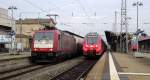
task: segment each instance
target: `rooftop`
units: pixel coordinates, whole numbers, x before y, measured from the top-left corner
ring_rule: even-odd
[[[49,22],[55,23],[53,19],[43,18],[44,19],[39,19],[35,18],[37,19],[31,18],[25,18],[27,19],[20,20],[16,20],[17,25],[18,24],[22,23],[23,24],[36,24],[41,23],[39,24],[47,23],[51,23]]]
[[[140,41],[149,40],[150,40],[150,36],[142,37],[141,35],[139,38]]]

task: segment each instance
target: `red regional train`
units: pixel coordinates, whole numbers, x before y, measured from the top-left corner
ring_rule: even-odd
[[[68,31],[63,31],[56,29],[51,29],[49,30],[41,30],[35,31],[34,35],[33,36],[32,45],[31,58],[32,62],[41,62],[57,60],[61,58],[70,58],[78,55],[77,49],[78,47],[76,39],[74,36],[75,36],[80,39],[82,40],[84,38],[80,36],[78,36]]]
[[[99,34],[98,36],[98,33],[94,32],[90,33],[89,33],[85,36],[83,44],[83,55],[87,57],[88,58],[97,57],[98,58],[103,54],[107,47],[102,38]]]

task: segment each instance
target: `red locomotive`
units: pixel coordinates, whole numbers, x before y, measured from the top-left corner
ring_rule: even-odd
[[[35,31],[32,42],[31,61],[32,60],[33,62],[38,61],[52,61],[54,59],[66,58],[70,57],[69,58],[73,56],[78,55],[77,52],[77,46],[78,48],[76,40],[72,32],[72,35],[71,32],[58,30],[59,29],[51,29],[49,30],[39,30]],[[81,36],[77,38],[82,38]]]
[[[85,36],[83,46],[83,55],[87,57],[97,57],[101,56],[106,49],[106,45],[100,35],[97,34],[99,33],[92,32],[94,33],[89,33]]]

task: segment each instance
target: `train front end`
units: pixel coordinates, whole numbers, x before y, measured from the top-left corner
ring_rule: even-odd
[[[84,40],[83,47],[83,55],[87,57],[94,57],[102,55],[101,54],[101,41],[99,35],[96,33],[91,33],[87,34]]]
[[[54,46],[58,44],[57,43],[53,43],[57,40],[55,38],[58,36],[55,36],[56,34],[54,30],[46,30],[48,31],[44,30],[42,31],[36,31],[34,35],[32,45],[32,49],[31,53],[32,61],[46,61],[51,59],[55,57],[56,55],[56,46]]]

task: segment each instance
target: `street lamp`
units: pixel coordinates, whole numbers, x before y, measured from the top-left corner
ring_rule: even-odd
[[[138,11],[139,6],[143,6],[143,3],[138,1],[139,2],[132,3],[134,4],[132,5],[137,7],[137,30],[138,32],[139,24],[138,20],[139,14],[139,9]],[[137,36],[137,47],[138,45],[137,52],[138,52],[139,45],[138,41],[139,39],[138,38],[138,34]]]
[[[138,23],[139,11],[139,9],[138,11],[139,6],[143,6],[143,4],[142,3],[138,1],[139,2],[133,3],[134,4],[132,5],[137,7],[137,31],[139,26]]]
[[[14,10],[18,9],[14,6],[9,6],[9,8],[7,9],[11,10],[11,17],[12,15],[11,24],[11,28],[12,26],[11,31],[12,32],[14,33],[11,38],[11,51],[12,49],[11,53],[14,49],[15,47],[15,39],[16,35],[15,37],[16,30],[14,16]]]

